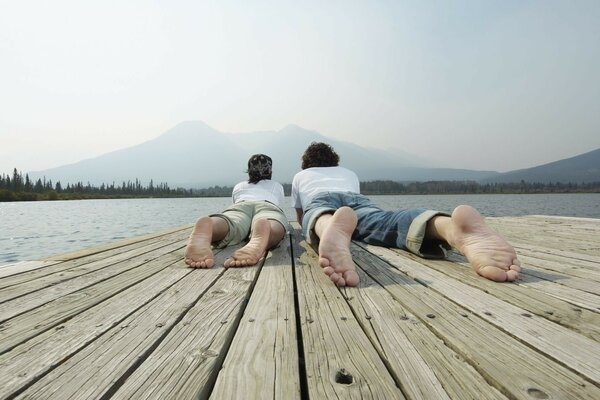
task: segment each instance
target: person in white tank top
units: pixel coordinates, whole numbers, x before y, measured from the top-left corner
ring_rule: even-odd
[[[220,248],[239,243],[249,238],[249,242],[224,262],[225,267],[240,267],[254,265],[262,258],[266,251],[278,245],[288,230],[289,224],[285,215],[281,208],[283,204],[284,194],[282,185],[278,182],[271,180],[272,172],[272,160],[269,156],[262,154],[255,154],[248,160],[248,180],[236,184],[232,192],[232,199],[233,205],[219,213],[201,217],[196,221],[184,253],[185,263],[194,268],[211,268],[214,264],[214,256],[211,247]]]

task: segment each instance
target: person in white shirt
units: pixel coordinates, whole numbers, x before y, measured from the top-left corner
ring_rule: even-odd
[[[368,198],[360,193],[359,180],[354,172],[338,165],[340,156],[326,143],[311,143],[302,156],[302,171],[295,175],[292,184],[292,202],[307,242],[318,244],[319,262],[324,271],[337,286],[355,286],[360,282],[350,251],[350,243],[352,239],[376,245],[406,249],[422,257],[444,258],[447,250],[454,247],[464,254],[479,275],[494,281],[512,281],[518,278],[521,267],[514,248],[486,224],[482,216],[471,206],[465,205],[457,206],[451,214],[419,208],[386,211],[377,206]]]
[[[248,160],[248,171],[249,179],[235,185],[232,194],[233,205],[219,213],[201,217],[196,222],[190,237],[184,253],[185,263],[194,268],[211,268],[214,264],[214,258],[212,248],[221,248],[240,243],[249,237],[249,242],[224,262],[225,267],[240,267],[254,265],[261,259],[266,250],[273,248],[284,238],[289,226],[287,218],[281,208],[284,200],[284,192],[281,184],[271,180],[272,174],[272,160],[269,156],[262,154],[255,154]]]

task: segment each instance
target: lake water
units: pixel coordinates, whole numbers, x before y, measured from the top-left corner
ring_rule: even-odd
[[[34,260],[46,256],[68,252],[99,244],[158,231],[194,222],[197,217],[219,211],[230,204],[231,198],[141,199],[61,201],[0,203],[0,265],[15,261]],[[600,218],[600,194],[534,194],[530,195],[436,195],[372,196],[373,200],[384,209],[419,207],[451,212],[458,204],[471,204],[486,216],[513,216],[537,214]],[[284,210],[290,219],[295,219],[294,211],[289,205]],[[286,204],[292,203],[288,197]]]

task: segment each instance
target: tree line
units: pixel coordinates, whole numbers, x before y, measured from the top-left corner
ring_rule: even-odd
[[[164,197],[187,197],[191,195],[191,191],[181,188],[171,189],[167,183],[154,184],[152,179],[147,185],[143,185],[140,180],[123,182],[119,185],[114,182],[107,184],[103,183],[99,186],[95,186],[88,183],[84,184],[80,182],[63,186],[59,180],[54,183],[50,180],[38,178],[35,182],[29,178],[28,174],[23,175],[15,168],[12,175],[4,174],[0,175],[0,201],[24,201],[47,200],[59,200],[105,198]]]
[[[88,183],[84,184],[80,182],[63,186],[60,181],[53,182],[44,178],[34,181],[29,178],[28,174],[23,175],[15,168],[12,175],[4,174],[0,175],[0,201],[68,200],[72,199],[117,198],[172,197],[230,197],[233,190],[233,186],[213,186],[201,189],[187,189],[181,188],[171,189],[167,183],[154,184],[152,179],[148,185],[143,185],[140,180],[123,182],[119,185],[114,183],[95,186]],[[516,183],[491,183],[483,184],[473,181],[437,181],[415,182],[399,182],[387,180],[360,182],[361,193],[368,195],[436,194],[503,194],[536,193],[600,193],[600,182],[588,183],[531,183],[523,181]],[[291,195],[291,184],[287,183],[283,185],[286,196]]]
[[[600,182],[584,183],[566,183],[556,182],[542,183],[536,182],[532,183],[523,181],[511,183],[488,183],[482,184],[475,181],[439,181],[411,182],[405,183],[386,180],[376,180],[378,181],[360,182],[361,193],[369,195],[374,195],[395,194],[399,195],[406,194],[524,194],[547,193],[600,193]]]

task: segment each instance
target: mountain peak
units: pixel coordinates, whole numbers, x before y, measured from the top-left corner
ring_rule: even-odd
[[[198,120],[192,120],[179,123],[159,136],[159,138],[169,138],[171,141],[174,137],[178,140],[188,140],[202,136],[204,137],[219,134],[219,132],[202,121]]]
[[[246,178],[245,169],[248,157],[254,153],[270,154],[274,162],[273,178],[283,183],[290,182],[300,168],[302,154],[311,141],[323,141],[332,144],[340,156],[342,165],[355,171],[361,180],[425,181],[430,180],[480,180],[498,175],[494,172],[423,167],[424,163],[416,163],[412,155],[399,151],[366,148],[358,145],[327,137],[315,131],[305,129],[295,124],[288,125],[279,131],[260,132],[236,135],[217,131],[202,121],[186,121],[176,125],[158,137],[135,146],[111,152],[95,158],[68,165],[30,174],[31,179],[44,177],[63,183],[89,182],[95,184],[140,180],[147,182],[152,179],[156,182],[166,182],[172,187],[207,187],[213,185],[232,185]],[[524,180],[534,182],[546,176],[553,181],[600,181],[600,149],[587,154],[563,161],[555,165],[546,165],[535,171],[528,170],[526,175],[503,175],[513,181]]]

